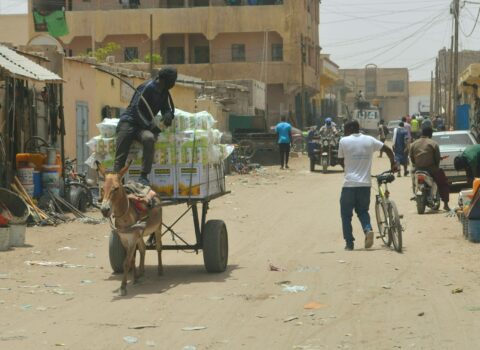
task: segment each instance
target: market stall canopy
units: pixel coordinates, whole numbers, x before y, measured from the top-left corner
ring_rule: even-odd
[[[64,83],[63,79],[59,76],[38,64],[4,46],[0,45],[0,69],[7,71],[12,76],[21,79],[31,80],[49,83]]]

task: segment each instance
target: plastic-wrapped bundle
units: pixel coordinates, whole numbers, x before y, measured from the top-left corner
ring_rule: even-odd
[[[110,138],[115,137],[116,133],[116,129],[119,121],[119,119],[115,118],[104,118],[101,123],[97,124],[96,125],[102,137],[106,138]]]

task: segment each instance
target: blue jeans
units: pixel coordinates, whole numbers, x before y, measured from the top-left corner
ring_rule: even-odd
[[[343,187],[340,200],[343,234],[344,238],[347,243],[352,242],[355,240],[352,233],[352,222],[351,224],[354,209],[365,233],[372,230],[369,213],[371,187]]]

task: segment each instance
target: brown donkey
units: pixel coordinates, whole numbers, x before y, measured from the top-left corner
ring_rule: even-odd
[[[126,192],[122,184],[122,179],[129,167],[131,162],[121,169],[119,173],[112,173],[106,172],[105,168],[97,161],[97,167],[99,172],[104,178],[103,195],[101,207],[101,211],[104,217],[114,217],[114,227],[126,251],[126,256],[123,265],[123,278],[119,292],[121,296],[125,296],[127,292],[126,289],[128,273],[131,267],[133,270],[133,284],[144,274],[144,264],[146,247],[143,237],[155,232],[156,248],[158,255],[158,274],[162,276],[163,270],[161,253],[162,251],[161,234],[162,220],[162,209],[159,205],[148,209],[147,215],[143,217],[137,212],[134,205],[128,197]],[[140,253],[140,257],[139,274],[138,275],[135,265],[135,256],[137,247]]]

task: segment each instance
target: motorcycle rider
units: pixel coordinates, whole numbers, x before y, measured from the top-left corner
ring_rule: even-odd
[[[431,139],[432,137],[433,131],[431,127],[424,127],[422,130],[422,136],[411,145],[410,150],[410,158],[415,170],[424,171],[428,172],[432,177],[438,186],[441,199],[444,204],[443,208],[446,212],[450,210],[448,203],[449,203],[449,184],[444,172],[439,166],[441,160],[443,159],[440,154],[440,149],[438,143]]]
[[[151,170],[154,156],[154,144],[160,130],[156,125],[153,118],[161,111],[163,124],[168,127],[170,126],[174,117],[174,106],[169,90],[174,87],[177,77],[177,69],[170,67],[165,67],[160,70],[157,77],[149,80],[140,85],[136,90],[127,108],[120,118],[116,131],[117,135],[114,171],[117,172],[124,167],[133,140],[137,140],[141,142],[143,146],[143,155],[141,175],[138,182],[144,185],[149,185],[148,176]]]
[[[337,128],[336,130],[336,125],[333,123],[331,118],[326,118],[325,120],[325,124],[321,127],[319,131],[319,135],[322,137],[331,136],[336,136],[338,132]]]

